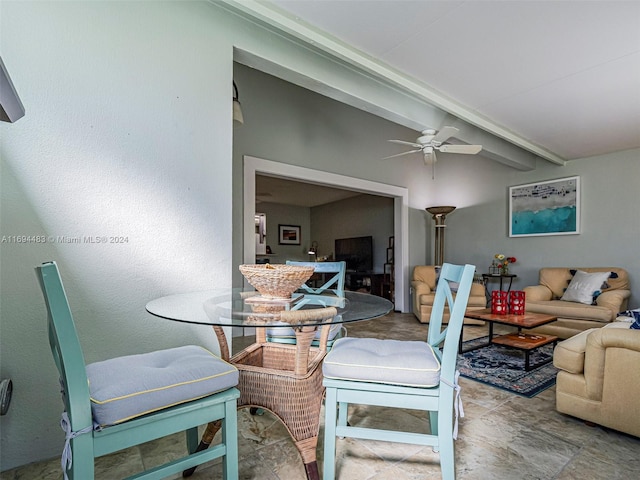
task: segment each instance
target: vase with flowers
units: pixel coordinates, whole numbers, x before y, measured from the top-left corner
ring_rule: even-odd
[[[509,265],[516,262],[516,258],[511,256],[511,257],[506,256],[503,254],[496,254],[494,257],[494,262],[497,268],[497,273],[501,275],[509,275]]]

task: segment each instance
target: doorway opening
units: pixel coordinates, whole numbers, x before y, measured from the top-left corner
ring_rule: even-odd
[[[255,263],[255,233],[256,174],[264,174],[298,181],[350,190],[361,193],[391,197],[394,201],[394,217],[395,267],[394,271],[395,289],[395,310],[402,312],[406,312],[410,303],[407,283],[408,275],[408,188],[400,187],[312,169],[248,156],[244,156],[243,219],[243,254],[245,263]]]

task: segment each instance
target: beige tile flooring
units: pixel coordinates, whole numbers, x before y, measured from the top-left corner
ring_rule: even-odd
[[[461,377],[465,417],[461,419],[459,439],[456,443],[457,480],[509,479],[528,480],[596,480],[634,479],[640,477],[640,439],[599,427],[589,427],[580,420],[556,413],[553,387],[529,400]],[[346,439],[338,441],[337,478],[351,480],[379,479],[408,480],[440,479],[438,457],[430,448],[384,442]],[[299,455],[282,424],[269,414],[251,416],[246,408],[239,411],[240,478],[266,480],[304,480],[305,474]],[[173,457],[184,449],[183,435],[179,434],[96,460],[96,479],[110,480],[120,478]],[[418,323],[413,315],[395,313],[380,319],[348,325],[348,335],[403,339],[425,339],[427,326]],[[351,424],[376,422],[383,428],[387,425],[426,432],[429,423],[412,411],[352,406],[350,412]],[[50,480],[63,478],[58,458],[0,473],[0,480],[35,479]],[[195,480],[222,478],[219,461],[199,468],[191,478]],[[465,337],[472,338],[486,333],[486,327],[468,326],[464,330]],[[249,337],[234,338],[234,347],[236,351],[250,341]],[[322,474],[322,430],[321,426],[318,454],[319,466]]]

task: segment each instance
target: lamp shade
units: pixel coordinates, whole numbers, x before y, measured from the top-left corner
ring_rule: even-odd
[[[444,261],[444,235],[446,226],[445,222],[447,213],[448,214],[452,212],[457,208],[454,206],[435,206],[426,208],[426,211],[433,215],[431,216],[435,222],[435,234],[434,257],[435,265],[442,265]]]

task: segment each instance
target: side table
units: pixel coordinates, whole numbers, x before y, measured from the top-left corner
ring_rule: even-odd
[[[487,307],[491,306],[490,305],[490,300],[491,296],[487,286],[490,279],[491,280],[499,279],[499,289],[503,291],[503,285],[504,279],[509,279],[509,283],[507,291],[508,292],[511,290],[513,279],[518,277],[514,274],[505,274],[507,275],[499,274],[490,274],[486,273],[482,274],[483,284],[485,288],[485,294],[487,301]]]

